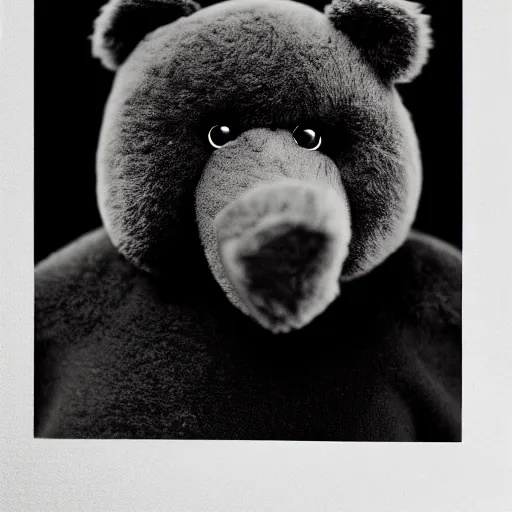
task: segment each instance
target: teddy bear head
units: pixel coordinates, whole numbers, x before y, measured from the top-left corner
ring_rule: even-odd
[[[429,19],[417,4],[403,0],[333,0],[323,12],[291,0],[228,0],[202,8],[193,0],[110,0],[96,20],[92,39],[94,55],[116,74],[103,121],[97,157],[97,185],[99,209],[110,238],[123,255],[140,268],[156,274],[169,272],[175,255],[192,251],[190,232],[196,233],[213,275],[232,303],[274,333],[300,328],[320,314],[337,297],[340,283],[368,273],[402,245],[414,220],[421,187],[421,167],[418,145],[412,123],[394,85],[412,80],[425,64],[431,44]]]

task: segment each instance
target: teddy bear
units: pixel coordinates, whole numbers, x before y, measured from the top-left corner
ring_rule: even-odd
[[[322,11],[293,0],[227,0],[203,7],[193,0],[109,0],[94,23],[91,53],[116,75],[105,110],[97,152],[97,199],[103,225],[38,263],[35,274],[35,436],[51,438],[105,438],[360,441],[461,441],[461,255],[458,249],[412,228],[420,195],[422,178],[420,149],[411,118],[395,87],[413,80],[426,64],[432,43],[430,20],[419,4],[404,0],[334,0]]]

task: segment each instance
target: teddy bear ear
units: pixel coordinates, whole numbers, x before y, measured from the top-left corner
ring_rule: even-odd
[[[107,69],[114,71],[119,67],[145,35],[159,27],[170,23],[183,16],[187,16],[200,9],[200,5],[193,0],[111,0],[101,8],[99,16],[95,20],[93,33],[91,37],[92,43],[92,53],[94,57],[98,58]]]
[[[367,60],[377,72],[383,81],[389,83],[395,82],[404,83],[412,81],[421,71],[428,59],[429,50],[434,46],[431,36],[430,16],[421,13],[423,8],[420,4],[404,0],[333,0],[325,9],[325,13],[333,25],[348,36],[361,51]]]

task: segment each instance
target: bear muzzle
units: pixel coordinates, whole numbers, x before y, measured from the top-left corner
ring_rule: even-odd
[[[222,148],[207,165],[196,191],[196,210],[200,235],[208,262],[216,279],[232,303],[267,329],[275,333],[283,333],[303,327],[324,311],[339,295],[339,279],[348,251],[351,234],[349,209],[336,166],[325,155],[313,154],[291,143],[286,132],[278,133],[268,130],[254,130],[254,137],[245,137],[237,146]],[[243,160],[241,149],[245,144],[251,163]],[[233,165],[225,166],[235,161],[246,165],[233,173]],[[256,153],[248,142],[259,142],[258,148],[264,150]]]
[[[225,272],[234,289],[251,314],[261,325],[274,332],[285,332],[303,327],[319,314],[335,299],[339,292],[338,281],[343,262],[348,252],[349,227],[339,220],[345,218],[343,204],[332,188],[295,180],[287,181],[261,185],[249,191],[223,209],[215,219],[220,257]]]

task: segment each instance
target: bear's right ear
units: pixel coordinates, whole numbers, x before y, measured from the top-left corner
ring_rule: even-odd
[[[170,23],[183,16],[187,16],[200,9],[200,5],[193,0],[112,0],[102,7],[100,14],[94,22],[94,29],[92,37],[92,55],[101,60],[103,66],[110,70],[115,71],[129,55],[145,35],[159,27]]]
[[[333,0],[325,9],[326,15],[335,27],[346,34],[359,49],[370,64],[375,69],[382,80],[388,83],[393,82],[403,83],[411,81],[420,73],[428,58],[428,54],[433,44],[431,36],[430,16],[422,14],[422,5],[406,0]]]

